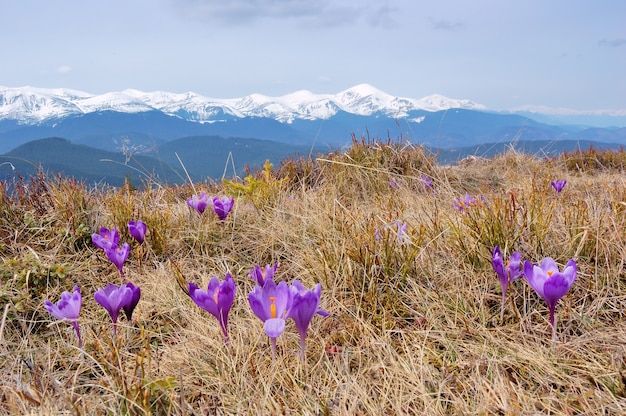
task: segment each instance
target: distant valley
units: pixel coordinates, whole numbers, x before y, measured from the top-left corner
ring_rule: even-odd
[[[31,141],[16,148],[0,157],[0,180],[10,181],[18,176],[27,177],[34,174],[40,166],[45,172],[74,177],[92,186],[103,185],[122,186],[128,179],[137,187],[149,180],[159,184],[181,184],[187,182],[189,178],[195,182],[206,181],[218,181],[223,177],[229,178],[245,176],[246,166],[253,170],[259,169],[267,159],[276,166],[288,157],[315,157],[333,150],[327,147],[310,147],[256,139],[228,138],[217,136],[194,136],[169,141],[148,155],[130,152],[126,153],[113,152],[71,142],[61,138],[49,138]],[[565,151],[585,150],[592,146],[597,149],[622,149],[620,145],[588,141],[556,141],[534,140],[508,143],[489,143],[450,149],[426,148],[442,164],[453,164],[470,156],[489,158],[512,150],[544,157],[556,156]]]

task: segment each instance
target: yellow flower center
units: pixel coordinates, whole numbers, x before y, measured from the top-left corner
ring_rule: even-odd
[[[214,294],[213,298],[216,304],[218,303],[218,299],[219,289],[216,289],[214,293]]]
[[[549,271],[547,272],[548,276],[552,276],[552,275],[554,272],[553,271]]]
[[[271,318],[276,318],[277,312],[276,313],[275,297],[270,297],[269,299],[271,303],[270,308],[270,312]]]

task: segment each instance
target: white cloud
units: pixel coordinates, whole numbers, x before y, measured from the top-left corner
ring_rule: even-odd
[[[626,38],[619,38],[617,39],[603,39],[598,42],[599,46],[617,47],[626,46]]]
[[[362,19],[373,25],[380,24],[381,20],[389,21],[389,14],[396,10],[385,6],[375,5],[368,1],[354,2],[323,0],[233,0],[228,1],[220,0],[169,0],[170,6],[175,9],[186,18],[208,21],[222,25],[243,25],[260,20],[268,19],[295,20],[313,27],[338,26],[351,23],[357,20]]]
[[[59,66],[56,70],[57,73],[61,74],[65,74],[71,72],[72,68],[70,66],[66,65],[61,65],[63,66]]]
[[[440,20],[435,20],[431,18],[430,21],[432,28],[436,30],[440,30],[447,31],[456,32],[464,27],[464,23],[458,21]]]

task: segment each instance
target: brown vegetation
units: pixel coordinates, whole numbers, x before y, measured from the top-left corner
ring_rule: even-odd
[[[389,142],[355,141],[352,148],[311,159],[293,159],[250,175],[245,182],[164,187],[148,182],[140,189],[91,189],[69,178],[40,176],[4,185],[0,193],[1,306],[0,337],[0,414],[304,414],[318,415],[389,414],[626,414],[626,183],[623,153],[575,155],[546,160],[512,152],[487,160],[467,161],[457,166],[440,166],[419,147]],[[312,319],[304,362],[298,358],[298,334],[291,321],[278,341],[278,354],[273,361],[262,323],[252,314],[246,298],[254,284],[247,271],[255,265],[279,262],[276,281],[299,279],[308,287],[323,284],[321,306],[332,315]],[[507,255],[516,250],[533,263],[552,256],[561,266],[574,257],[578,264],[578,280],[557,306],[557,342],[553,344],[546,305],[522,278],[511,285],[503,321],[500,317],[500,285],[490,261],[494,244]],[[143,291],[132,322],[119,319],[117,340],[112,338],[110,319],[92,295],[108,283],[121,283],[118,271],[91,242],[91,234],[103,226],[122,230],[122,241],[131,242],[125,223],[140,217],[150,228],[143,249],[135,242],[124,272]],[[222,278],[229,271],[237,281],[237,295],[230,317],[230,346],[225,346],[216,320],[192,302],[179,285],[181,279],[205,286],[211,276]],[[76,284],[84,294],[80,322],[84,340],[83,352],[78,349],[71,325],[55,320],[43,307],[43,299],[55,300]],[[236,196],[235,209],[224,223],[208,212],[202,217],[188,208],[185,199],[194,192]],[[452,203],[467,193],[485,199],[460,213]],[[565,189],[558,195],[549,184],[554,179],[568,179]],[[406,223],[407,238],[397,238],[396,225]],[[432,187],[425,187],[424,175],[433,179]]]

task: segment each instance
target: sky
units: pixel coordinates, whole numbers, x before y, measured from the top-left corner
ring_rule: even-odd
[[[74,0],[0,0],[0,86],[9,87],[67,88],[97,94],[131,88],[143,91],[194,92],[212,98],[234,98],[256,93],[275,97],[302,89],[321,94],[334,94],[363,82],[397,97],[420,98],[437,93],[453,99],[468,99],[494,110],[518,109],[526,106],[570,109],[580,111],[614,110],[626,112],[626,1],[620,0],[375,0],[118,0],[96,1]]]

